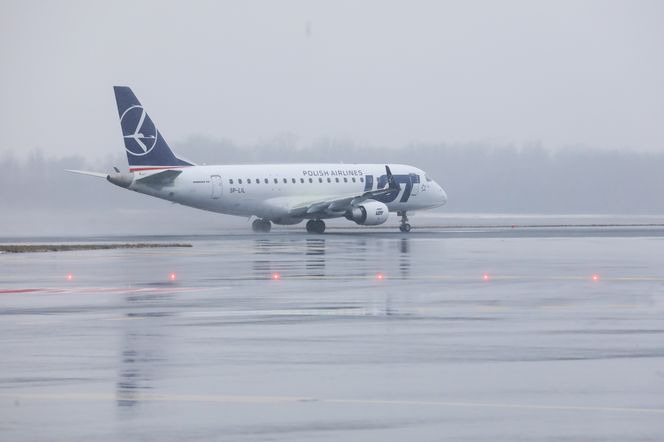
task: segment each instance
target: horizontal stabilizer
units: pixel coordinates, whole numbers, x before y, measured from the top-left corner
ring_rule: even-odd
[[[106,179],[108,175],[107,173],[101,173],[88,171],[74,170],[65,170],[68,172],[79,174],[92,176]]]
[[[170,169],[168,170],[164,170],[136,180],[136,182],[144,184],[153,185],[163,186],[171,184],[177,176],[178,176],[183,172],[180,170],[174,170]]]

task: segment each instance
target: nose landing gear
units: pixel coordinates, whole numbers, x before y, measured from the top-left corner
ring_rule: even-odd
[[[270,220],[266,219],[257,219],[253,221],[252,226],[252,230],[257,233],[268,233],[271,229],[271,224]]]
[[[309,220],[306,225],[307,232],[310,233],[315,233],[322,234],[325,230],[326,226],[324,221],[322,220]]]
[[[406,211],[401,211],[396,214],[401,217],[401,223],[399,227],[399,228],[401,232],[407,233],[411,231],[411,226],[408,222],[408,219]]]

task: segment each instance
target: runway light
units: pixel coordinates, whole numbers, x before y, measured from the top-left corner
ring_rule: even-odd
[[[485,273],[482,276],[482,280],[485,281],[489,281],[490,279],[490,278],[489,274]]]
[[[73,275],[72,273],[68,273],[66,276],[66,280],[68,281],[72,281],[73,279]]]
[[[277,272],[276,272],[272,274],[271,279],[274,280],[279,280],[281,279],[281,275]]]
[[[176,281],[177,277],[176,273],[173,272],[169,274],[169,280],[172,281]]]
[[[592,281],[596,282],[600,280],[600,276],[597,274],[593,274],[591,278],[592,280]]]
[[[382,273],[377,273],[375,277],[376,280],[383,280],[385,279],[385,275]]]

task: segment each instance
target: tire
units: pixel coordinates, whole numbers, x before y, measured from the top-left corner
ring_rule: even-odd
[[[323,220],[309,220],[306,225],[307,231],[309,233],[315,233],[320,234],[324,233],[326,225],[325,224]]]
[[[411,226],[409,223],[405,223],[400,226],[400,231],[406,233],[410,232],[411,230]]]

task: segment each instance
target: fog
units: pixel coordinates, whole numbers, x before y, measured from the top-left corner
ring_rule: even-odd
[[[664,163],[664,26],[664,4],[658,1],[462,2],[321,1],[173,2],[3,1],[0,5],[0,168],[0,228],[7,235],[119,232],[215,231],[219,226],[247,224],[245,220],[201,212],[123,191],[104,181],[63,173],[64,169],[76,168],[108,171],[113,166],[127,167],[111,86],[131,85],[168,141],[180,155],[200,163],[303,162],[401,162],[424,168],[445,187],[451,200],[439,213],[664,214],[662,167]]]
[[[33,147],[60,154],[101,155],[116,148],[118,126],[111,85],[130,85],[170,140],[182,140],[197,134],[253,145],[291,133],[304,148],[324,136],[395,148],[412,143],[465,143],[475,140],[518,144],[538,142],[550,150],[580,145],[601,149],[664,150],[664,89],[664,3],[657,1],[412,1],[261,1],[227,2],[120,1],[106,2],[70,1],[54,2],[5,0],[0,3],[0,53],[3,65],[0,75],[0,128],[4,148],[26,153]]]
[[[294,147],[284,140],[253,146],[238,146],[229,141],[218,141],[197,137],[178,144],[175,149],[198,163],[229,163],[321,161],[339,163],[346,159],[362,162],[406,163],[420,166],[445,187],[449,195],[449,204],[435,211],[443,217],[436,222],[444,225],[448,214],[468,213],[547,214],[594,214],[661,215],[664,219],[664,180],[662,176],[664,153],[644,153],[571,149],[552,152],[536,146],[517,147],[476,144],[444,145],[413,145],[391,150],[357,145],[345,141],[322,140],[306,149]],[[225,227],[247,225],[246,219],[214,214],[180,206],[121,189],[101,179],[65,173],[65,168],[109,171],[114,165],[126,169],[126,157],[120,147],[115,155],[91,162],[81,156],[55,157],[36,151],[23,161],[8,154],[0,158],[0,199],[3,203],[3,214],[0,226],[5,235],[135,233],[211,233]]]

